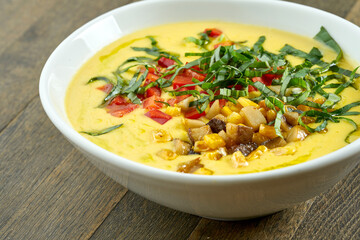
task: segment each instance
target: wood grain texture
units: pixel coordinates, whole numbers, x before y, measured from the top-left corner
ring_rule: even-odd
[[[113,0],[94,1],[82,0],[73,1],[39,0],[0,0],[0,107],[1,111],[0,122],[0,239],[192,239],[360,239],[360,215],[359,166],[341,182],[327,192],[306,202],[272,215],[261,218],[236,222],[224,222],[206,219],[173,210],[159,205],[130,192],[100,172],[66,141],[50,122],[42,109],[38,95],[38,81],[41,70],[47,58],[57,45],[69,34],[89,20],[109,10],[134,1],[130,0],[117,1]],[[360,0],[293,0],[296,2],[326,10],[360,25]]]
[[[122,4],[115,1],[107,1],[105,5],[103,1],[73,1],[69,0],[59,1],[49,1],[43,0],[44,4],[37,2],[30,6],[34,10],[37,15],[37,19],[33,20],[33,24],[27,25],[28,21],[26,18],[24,24],[17,23],[18,19],[15,14],[14,19],[16,26],[9,26],[5,28],[7,34],[20,28],[23,34],[19,36],[10,34],[5,42],[0,43],[0,49],[4,49],[0,54],[0,71],[1,75],[0,88],[0,96],[3,96],[0,102],[0,109],[2,109],[2,115],[0,119],[0,130],[4,128],[26,105],[30,100],[38,95],[38,80],[43,66],[47,58],[56,47],[66,36],[91,19],[109,10],[130,2],[124,0]],[[52,5],[47,2],[52,2],[56,6],[47,11],[37,12],[37,9],[42,9],[43,6]],[[8,13],[1,11],[7,18],[12,18],[12,12]],[[27,8],[27,15],[32,15]],[[13,3],[17,6],[18,0]],[[29,4],[26,0],[21,2]]]
[[[94,234],[91,239],[140,239],[184,239],[189,236],[198,223],[201,218],[188,214],[184,213],[164,207],[143,198],[131,192],[128,192],[111,213],[98,230]]]
[[[341,17],[345,18],[351,10],[357,0],[327,0],[323,1],[305,0],[292,0],[288,2],[293,2],[313,7],[332,13]]]

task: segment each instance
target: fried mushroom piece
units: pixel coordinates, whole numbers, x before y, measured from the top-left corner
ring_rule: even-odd
[[[218,133],[223,130],[226,131],[226,123],[222,120],[215,118],[212,119],[206,124],[209,125],[213,133]]]
[[[204,165],[200,163],[200,158],[197,158],[188,162],[180,163],[178,167],[177,172],[188,173],[192,173],[196,171],[198,169],[204,167]]]
[[[191,144],[182,140],[178,139],[175,139],[173,140],[175,153],[179,155],[185,155],[189,154],[189,153],[191,149]]]
[[[268,148],[271,149],[279,147],[282,147],[286,145],[287,143],[284,139],[280,137],[275,137],[277,138],[274,138],[264,142],[263,145],[264,145]]]
[[[253,128],[243,125],[239,125],[238,128],[239,140],[238,138],[239,143],[243,144],[248,143],[252,141],[252,138],[254,133]]]
[[[258,145],[256,143],[252,142],[247,142],[249,143],[236,145],[230,147],[229,150],[232,153],[239,151],[245,156],[247,156],[252,152],[257,149]]]
[[[198,128],[192,128],[188,129],[188,135],[193,144],[194,143],[197,141],[201,141],[205,135],[210,134],[212,133],[211,129],[209,125],[206,125]]]

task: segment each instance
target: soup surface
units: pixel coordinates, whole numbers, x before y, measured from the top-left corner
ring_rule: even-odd
[[[68,89],[66,100],[66,108],[69,120],[75,129],[92,142],[122,157],[150,166],[167,170],[203,174],[219,175],[249,173],[269,170],[292,165],[317,158],[347,145],[345,139],[350,140],[357,138],[357,131],[348,136],[355,128],[351,121],[341,120],[334,122],[327,120],[324,129],[313,133],[297,122],[292,124],[290,117],[300,118],[313,129],[323,123],[321,117],[318,124],[313,121],[318,115],[300,115],[306,111],[317,108],[312,105],[300,108],[298,104],[294,104],[297,108],[290,114],[285,114],[288,109],[279,114],[281,106],[269,94],[267,104],[261,97],[265,90],[257,91],[262,85],[250,86],[243,83],[237,88],[230,84],[226,87],[233,90],[228,99],[214,100],[205,107],[204,113],[194,112],[189,118],[191,103],[171,102],[175,97],[164,90],[173,90],[174,86],[162,89],[161,98],[152,101],[156,110],[166,114],[169,118],[149,116],[153,109],[145,107],[145,99],[154,93],[138,94],[138,99],[143,103],[137,106],[126,105],[127,112],[115,115],[108,103],[115,100],[104,101],[117,81],[113,74],[124,61],[135,56],[156,59],[154,66],[162,65],[162,74],[175,68],[167,65],[170,58],[162,56],[162,62],[156,62],[160,57],[147,54],[144,49],[135,49],[131,47],[150,48],[155,46],[176,55],[183,64],[197,60],[199,56],[185,56],[186,52],[197,53],[207,52],[222,47],[224,52],[231,46],[235,49],[247,48],[256,50],[255,43],[259,43],[259,36],[267,37],[260,47],[276,55],[287,44],[309,54],[315,46],[323,56],[322,61],[331,62],[337,57],[337,53],[324,44],[312,39],[269,28],[213,21],[207,22],[177,23],[153,27],[130,34],[105,47],[83,65],[74,77]],[[324,92],[334,92],[342,83],[353,81],[338,94],[313,96],[306,94],[300,97],[299,91],[303,93],[306,86],[300,87],[289,84],[283,93],[282,100],[286,97],[299,100],[303,98],[325,107],[326,99],[331,106],[328,112],[360,100],[354,76],[334,78],[325,83],[329,85]],[[230,127],[238,126],[242,127],[250,125],[254,131],[251,142],[255,147],[245,147],[251,153],[241,151],[229,143]],[[264,69],[263,73],[272,77],[271,81],[278,84],[265,84],[272,92],[280,92],[285,78],[287,63],[278,63],[278,69],[282,74],[270,72],[275,68],[267,66],[257,66]],[[138,77],[145,72],[147,80],[152,73],[157,78],[161,75],[157,70],[150,72],[152,68],[138,60],[124,64],[122,68],[138,64],[122,74],[123,78],[130,80],[139,69]],[[209,129],[208,121],[214,118],[227,124],[225,134],[214,130],[207,133],[207,141],[195,134],[200,129]],[[266,122],[255,123],[248,119],[243,107],[260,112]],[[285,57],[293,67],[304,63],[304,58],[289,54]],[[353,67],[348,61],[341,59],[338,66],[352,71]],[[206,76],[192,67],[193,78]],[[247,78],[255,82],[256,77],[265,78],[249,72]],[[198,87],[190,86],[184,90],[202,91]],[[345,116],[356,122],[360,121],[359,116]],[[213,105],[219,105],[215,112],[208,115]],[[359,111],[359,107],[354,105],[350,112]],[[104,134],[94,134],[106,129],[110,130]],[[124,124],[113,130],[109,128],[120,124]],[[185,153],[180,152],[174,148],[182,148]],[[319,66],[314,64],[308,69],[313,69]],[[289,133],[292,128],[298,128],[295,132]],[[129,101],[126,96],[119,101]],[[144,80],[138,87],[146,85]],[[123,107],[122,103],[111,103]],[[164,79],[171,81],[171,75]],[[185,85],[200,82],[196,80]],[[202,37],[200,33],[206,34],[207,38]],[[178,63],[171,60],[170,65]],[[185,84],[179,84],[178,89]],[[110,79],[112,83],[106,82]],[[273,99],[272,104],[268,102]]]

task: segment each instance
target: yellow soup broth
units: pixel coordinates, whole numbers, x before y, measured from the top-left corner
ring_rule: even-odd
[[[122,123],[123,126],[109,133],[97,136],[82,135],[89,140],[107,150],[123,157],[150,166],[175,172],[180,164],[200,157],[204,167],[194,173],[221,175],[260,172],[296,164],[317,158],[347,145],[344,140],[349,132],[354,129],[352,125],[345,121],[338,123],[329,123],[326,133],[312,133],[303,141],[291,142],[279,151],[266,151],[260,156],[249,161],[247,166],[239,167],[234,167],[230,155],[217,160],[211,160],[204,155],[181,155],[172,160],[166,160],[156,155],[160,150],[173,148],[173,142],[155,142],[152,135],[153,130],[163,129],[169,133],[173,139],[178,138],[186,141],[190,141],[184,123],[184,116],[173,117],[170,121],[162,125],[145,116],[146,109],[139,107],[132,112],[121,117],[114,117],[103,108],[98,107],[107,94],[96,87],[104,86],[104,82],[99,81],[90,84],[86,84],[93,76],[105,76],[112,77],[112,73],[123,62],[127,59],[134,56],[145,56],[144,52],[133,51],[129,46],[144,47],[149,47],[149,39],[144,36],[153,36],[158,42],[159,46],[169,52],[180,54],[182,63],[193,61],[194,57],[184,58],[185,52],[200,52],[199,47],[192,43],[184,41],[184,37],[195,36],[205,28],[216,28],[221,29],[227,38],[238,41],[246,41],[245,45],[250,47],[263,35],[267,37],[263,48],[276,54],[286,43],[308,53],[314,47],[319,48],[324,56],[324,61],[331,61],[337,56],[331,49],[310,38],[300,36],[270,28],[213,21],[205,22],[189,22],[164,25],[148,28],[128,35],[105,47],[83,65],[74,77],[68,89],[65,101],[68,118],[76,131],[91,131],[103,129]],[[342,99],[336,108],[360,100],[360,93],[352,87],[348,87],[341,93]],[[299,64],[304,60],[293,56],[288,59],[294,64]],[[353,69],[349,62],[342,60],[341,66],[348,69]],[[350,117],[356,122],[360,122],[360,116]],[[357,106],[351,111],[360,111]],[[355,132],[354,137],[358,136]]]

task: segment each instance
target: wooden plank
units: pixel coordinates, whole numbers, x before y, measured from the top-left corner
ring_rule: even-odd
[[[325,0],[321,1],[307,0],[288,0],[286,1],[298,3],[309,6],[324,10],[325,11],[329,12],[344,18],[348,15],[349,11],[350,11],[357,0]]]
[[[360,26],[360,0],[357,0],[356,4],[353,7],[349,13],[346,17],[346,19],[350,21],[359,26]]]
[[[360,216],[360,205],[359,201],[360,197],[360,166],[358,166],[349,176],[338,184],[328,192],[316,198],[308,213],[304,219],[295,234],[293,239],[360,239],[360,224],[359,220]]]
[[[103,174],[87,161],[77,150],[73,150],[51,173],[15,212],[7,223],[1,230],[1,236],[7,239],[88,239],[93,233],[123,196],[127,190]]]
[[[8,126],[0,135],[0,144],[1,148],[0,155],[0,214],[0,231],[23,203],[27,200],[34,190],[38,188],[44,178],[46,178],[52,171],[73,149],[73,148],[60,134],[53,126],[44,113],[38,98],[34,99],[36,100],[31,101],[25,111],[16,118]]]
[[[143,198],[129,191],[112,212],[91,238],[92,239],[170,239],[174,240],[179,239],[186,239],[198,223],[201,218],[196,216],[184,213],[164,207]]]
[[[0,4],[0,53],[2,52],[10,45],[19,37],[45,13],[49,11],[53,8],[57,1],[51,0],[26,0],[28,1],[20,0],[14,0],[12,1],[1,1]],[[31,14],[29,11],[31,8]]]
[[[2,115],[0,119],[0,131],[25,107],[29,100],[33,99],[38,93],[38,80],[43,66],[46,60],[55,48],[66,36],[91,19],[109,10],[117,7],[128,2],[120,3],[111,0],[101,1],[89,1],[81,0],[77,1],[66,0],[62,1],[56,1],[57,6],[48,11],[40,18],[31,25],[16,41],[11,43],[0,55],[0,71],[1,75],[0,88],[0,96],[2,96],[2,101],[0,101],[0,109],[2,109]],[[16,27],[11,31],[17,31]],[[31,15],[29,11],[27,15]]]
[[[302,220],[311,206],[313,199],[306,202],[272,215],[260,218],[241,221],[232,221],[226,222],[207,219],[202,219],[189,238],[189,240],[196,239],[270,239],[290,239],[298,227],[301,223],[301,218]]]

